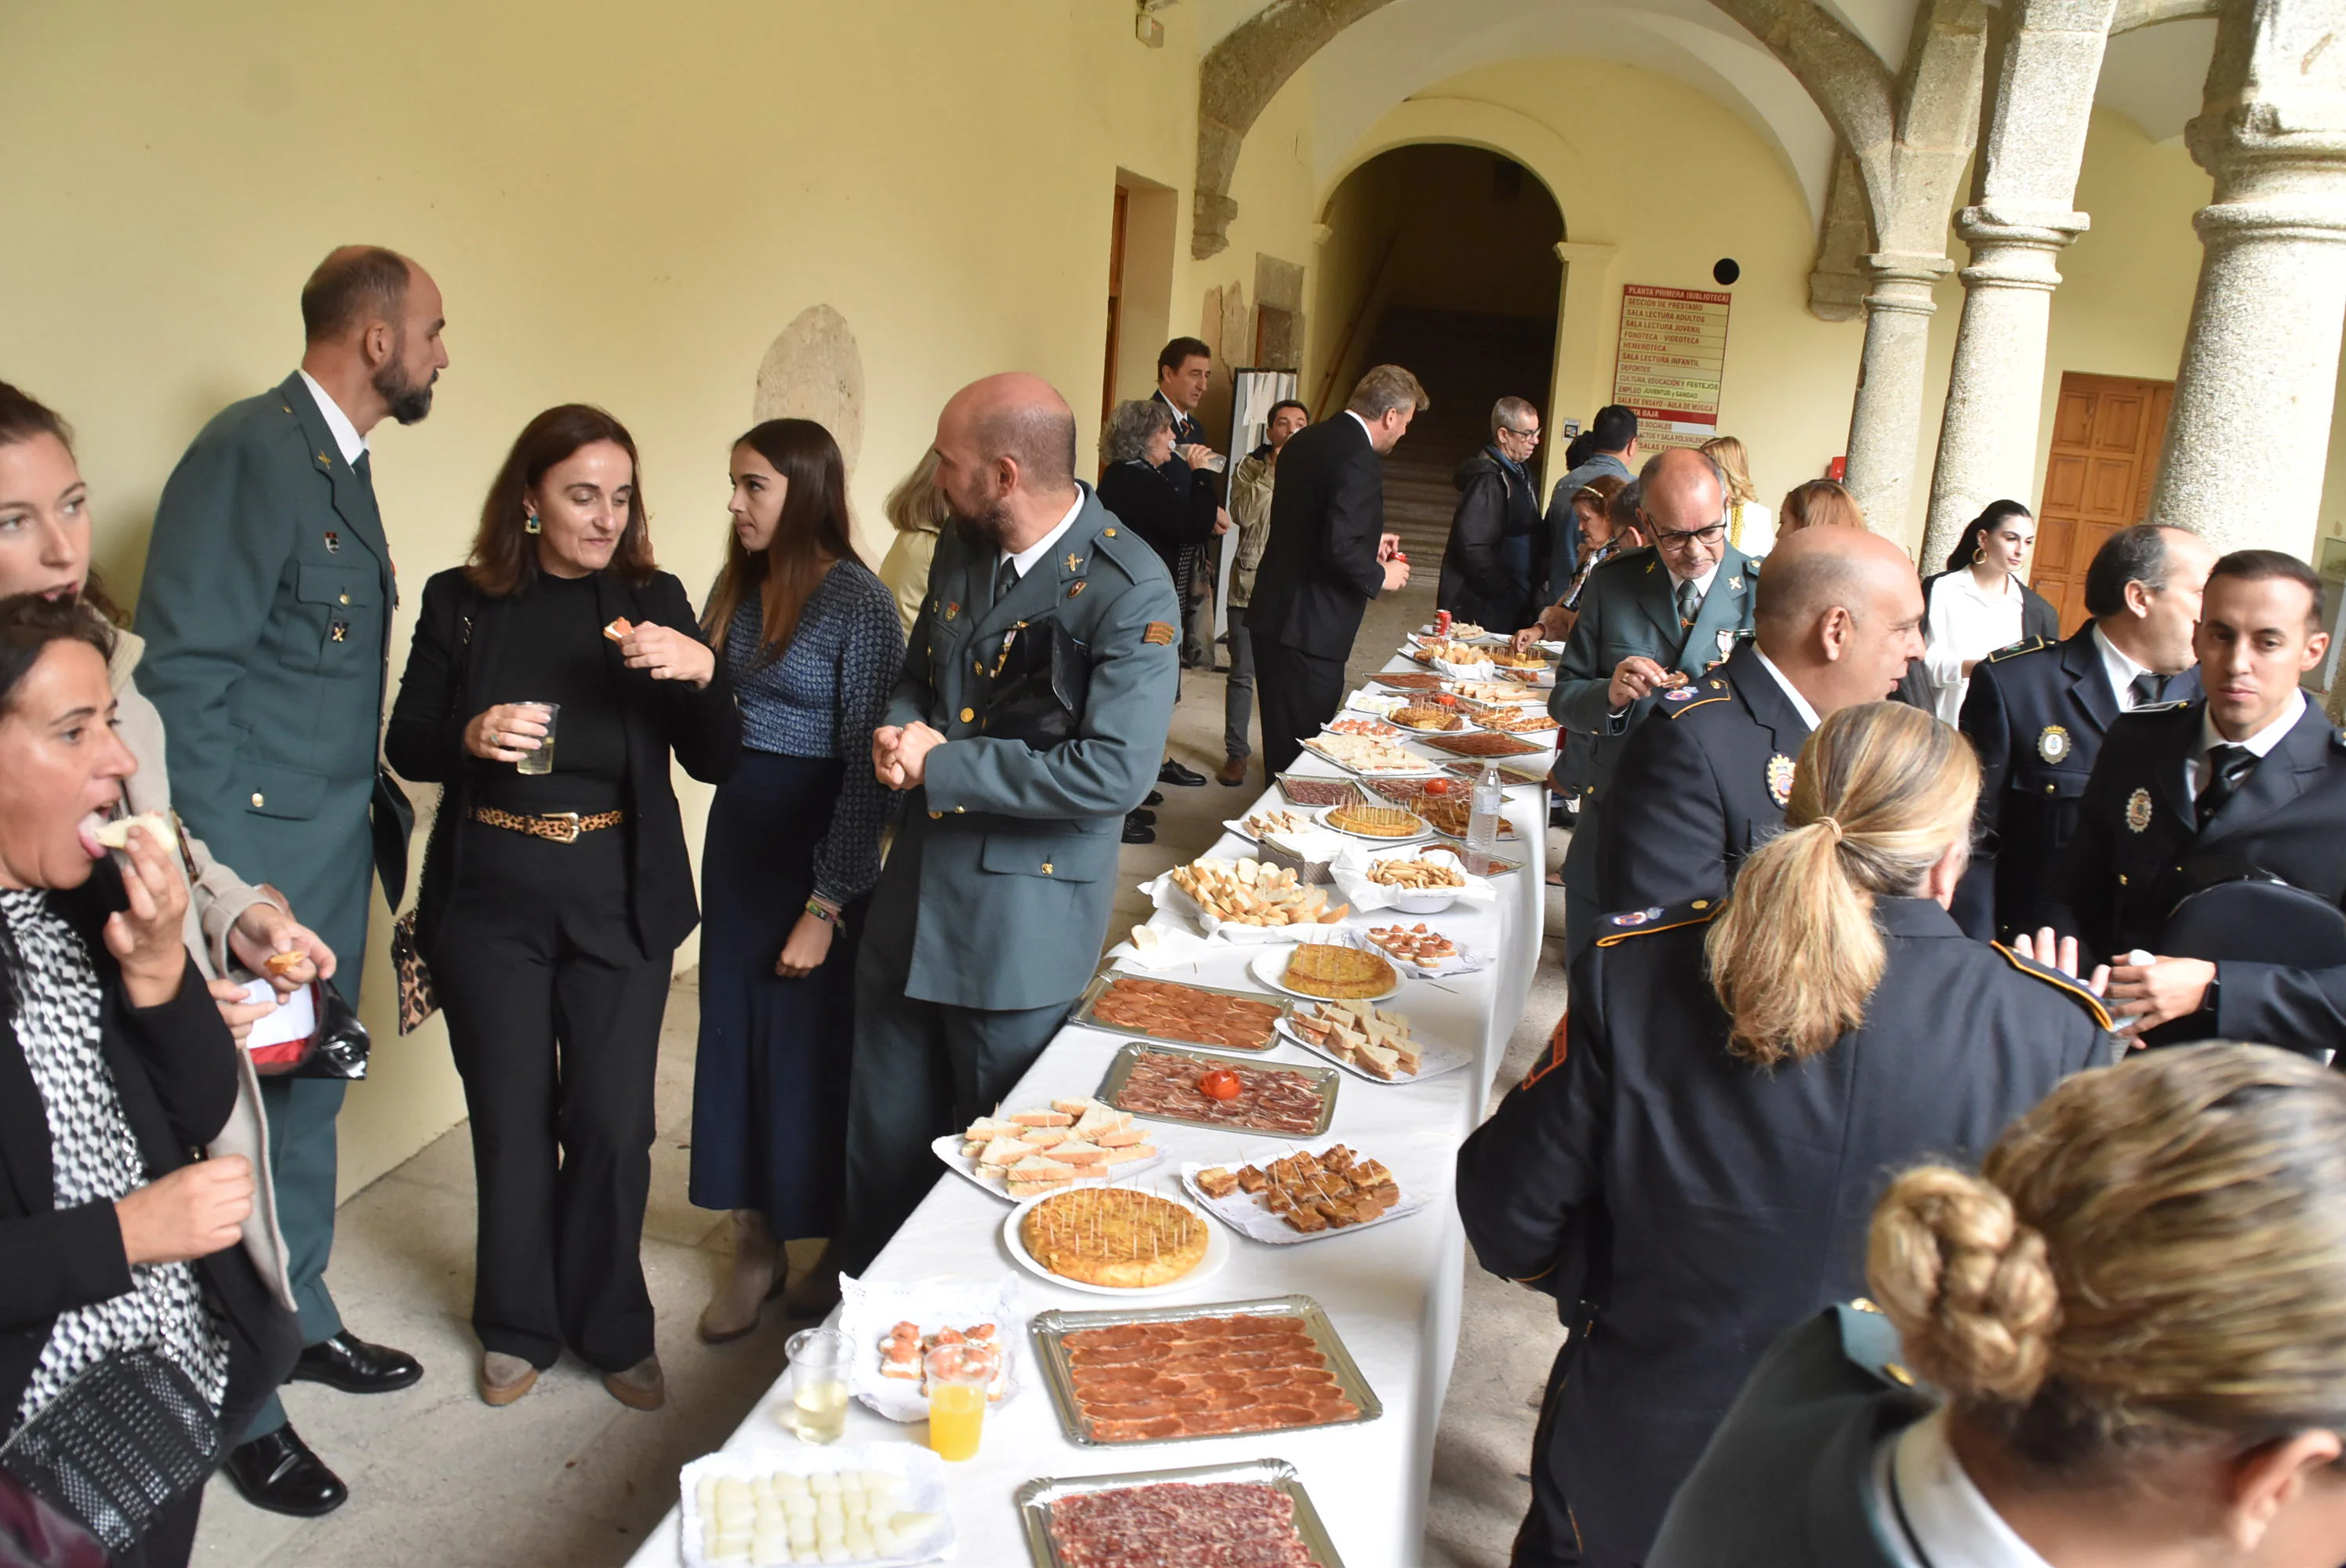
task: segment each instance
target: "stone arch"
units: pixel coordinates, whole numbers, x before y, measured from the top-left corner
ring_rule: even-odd
[[[2221,8],[2220,0],[2118,0],[2108,31],[2111,36],[2170,21],[2217,17]]]
[[[1545,125],[1502,106],[1461,98],[1414,97],[1392,106],[1324,182],[1317,197],[1318,215],[1324,220],[1328,205],[1348,177],[1378,157],[1404,146],[1435,144],[1470,146],[1515,160],[1540,180],[1564,216],[1566,238],[1576,239],[1613,233],[1614,224],[1598,186],[1577,152]]]
[[[1217,42],[1200,63],[1198,168],[1193,200],[1192,255],[1202,260],[1224,249],[1236,206],[1229,193],[1247,131],[1278,91],[1332,38],[1388,4],[1390,0],[1289,0],[1265,7]],[[1898,130],[1895,87],[1892,75],[1868,46],[1814,0],[1711,0],[1719,9],[1759,40],[1795,77],[1857,160],[1878,227],[1888,213]]]

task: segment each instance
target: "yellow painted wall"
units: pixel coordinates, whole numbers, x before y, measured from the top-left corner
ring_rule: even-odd
[[[875,559],[885,544],[877,503],[924,446],[944,398],[977,374],[1020,366],[1052,377],[1081,412],[1097,408],[1112,188],[1119,165],[1182,188],[1173,317],[1188,320],[1206,286],[1251,276],[1256,249],[1308,263],[1311,201],[1295,149],[1245,170],[1230,250],[1203,265],[1187,256],[1196,93],[1193,7],[1169,10],[1162,50],[1136,43],[1131,9],[1086,0],[998,0],[973,8],[904,0],[673,0],[658,7],[607,0],[413,1],[391,12],[261,0],[181,8],[91,0],[0,8],[0,58],[9,62],[11,124],[0,188],[11,243],[0,251],[0,368],[74,421],[99,514],[99,561],[131,597],[156,496],[181,449],[212,411],[281,380],[300,354],[296,292],[313,262],[337,242],[378,241],[416,255],[444,289],[452,365],[426,423],[376,431],[377,483],[411,610],[425,576],[461,560],[483,489],[515,432],[542,406],[578,399],[611,407],[638,436],[661,560],[699,596],[719,559],[727,443],[750,422],[754,373],[771,338],[805,307],[825,301],[842,312],[861,347],[868,402],[855,500],[861,542]],[[345,1190],[373,1178],[462,1115],[441,1029],[393,1037],[379,921],[363,1012],[378,1033],[376,1077],[354,1092],[343,1119]],[[686,788],[689,837],[697,843],[707,792]]]

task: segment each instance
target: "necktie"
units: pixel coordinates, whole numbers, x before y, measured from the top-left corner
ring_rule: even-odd
[[[2164,679],[2152,672],[2145,671],[2135,677],[2128,687],[2128,710],[2160,701],[2163,696]]]
[[[1692,578],[1679,584],[1676,596],[1678,615],[1683,629],[1691,629],[1698,616],[1703,600],[1702,592]]]
[[[997,605],[1007,596],[1019,580],[1019,575],[1013,561],[1005,556],[999,564],[994,584],[994,603]]]
[[[372,481],[371,451],[362,449],[352,466],[355,473],[372,494]]]
[[[2244,745],[2219,744],[2207,754],[2210,770],[2208,782],[2199,791],[2195,801],[2198,829],[2203,830],[2254,770],[2259,759]]]

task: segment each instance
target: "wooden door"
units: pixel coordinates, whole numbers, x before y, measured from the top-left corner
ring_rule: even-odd
[[[1101,419],[1103,428],[1115,405],[1117,368],[1119,344],[1122,284],[1128,218],[1128,189],[1120,184],[1115,188],[1107,316],[1102,411]]]
[[[2111,535],[2143,519],[2147,512],[2173,391],[2173,382],[2067,372],[2062,380],[2041,506],[2031,584],[2060,610],[2064,636],[2077,629],[2087,619],[2084,601],[2086,570],[2098,548]]]

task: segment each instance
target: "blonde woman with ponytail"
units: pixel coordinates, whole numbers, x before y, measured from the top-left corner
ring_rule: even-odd
[[[1791,1329],[1769,1352],[1671,1510],[1647,1568],[2331,1568],[2346,1559],[2346,1080],[2304,1058],[2268,1047],[2214,1044],[2158,1051],[2068,1081],[2004,1134],[1975,1176],[1940,1165],[1911,1169],[1892,1182],[1873,1217],[1868,1267],[1872,1299],[1829,1309]]]
[[[1556,1367],[1535,1445],[1532,1504],[1513,1562],[1628,1566],[1644,1560],[1667,1506],[1765,1346],[1790,1325],[1864,1288],[1862,1223],[1891,1171],[1926,1157],[1973,1159],[2066,1076],[2114,1054],[2099,1003],[2073,979],[1966,939],[1945,909],[1964,869],[1979,773],[1967,742],[1949,727],[1905,705],[1872,702],[1837,710],[1808,738],[1790,779],[1784,831],[1746,858],[1730,903],[1617,913],[1574,970],[1566,1048],[1536,1069],[1461,1150],[1457,1185],[1464,1226],[1484,1267],[1556,1296],[1573,1334]]]

